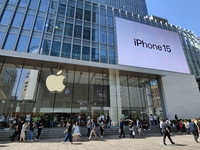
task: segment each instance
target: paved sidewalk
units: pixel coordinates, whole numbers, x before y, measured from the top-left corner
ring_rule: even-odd
[[[74,142],[74,144],[66,143],[68,144],[62,144],[63,138],[45,139],[38,140],[38,141],[22,143],[14,142],[13,143],[9,142],[0,142],[0,150],[64,150],[62,149],[69,150],[134,150],[132,149],[139,150],[200,150],[200,143],[196,143],[194,140],[192,135],[176,135],[172,136],[173,141],[177,144],[171,145],[168,139],[166,141],[167,145],[166,146],[162,144],[162,137],[158,135],[156,136],[151,136],[137,137],[133,139],[127,138],[129,137],[122,138],[118,138],[118,136],[114,135],[112,136],[105,136],[104,139],[99,138],[98,142],[93,139],[96,139],[92,136],[91,141],[87,141],[87,137],[83,137],[81,141],[77,142]]]

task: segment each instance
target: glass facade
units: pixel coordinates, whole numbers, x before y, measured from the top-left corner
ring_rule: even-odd
[[[37,61],[33,63],[32,60],[25,60],[22,58],[16,62],[3,57],[0,60],[0,113],[12,113],[18,115],[22,115],[29,114],[47,116],[53,113],[61,120],[61,117],[69,118],[73,115],[81,114],[84,117],[89,114],[96,118],[101,113],[110,113],[113,125],[117,125],[116,123],[120,117],[129,118],[141,117],[145,118],[151,113],[161,117],[164,114],[160,86],[158,81],[160,77],[148,75],[102,68],[106,64],[117,65],[117,39],[115,23],[115,17],[118,17],[172,31],[177,32],[181,31],[174,26],[162,22],[158,22],[147,17],[145,0],[141,0],[125,1],[118,0],[114,1],[86,0],[77,1],[71,0],[31,0],[9,0],[8,2],[0,1],[0,49],[7,51],[15,51],[21,54],[30,53],[31,57],[36,58],[41,55],[48,58],[48,62]],[[190,36],[184,32],[181,32],[182,41],[189,64],[193,74],[199,76],[198,58],[193,56],[192,49],[198,54],[199,48],[199,43],[190,33]],[[46,79],[49,75],[56,74],[60,68],[63,72],[65,89],[63,93],[50,93],[47,88],[45,83]],[[86,63],[92,63],[87,67],[65,64],[60,67],[58,59],[65,59],[72,62],[82,61]],[[145,11],[140,13],[140,9]],[[58,61],[53,63],[54,59]]]
[[[162,108],[159,96],[158,87],[156,76],[151,78],[144,75],[140,75],[129,72],[123,72],[108,69],[74,65],[64,65],[57,68],[58,63],[45,62],[47,63],[35,61],[30,63],[26,61],[19,63],[11,63],[10,60],[5,58],[6,59],[1,59],[0,68],[1,72],[0,73],[0,113],[7,113],[19,116],[23,116],[27,114],[44,116],[48,118],[52,113],[58,117],[58,126],[62,123],[60,118],[64,117],[66,119],[78,114],[81,114],[83,120],[85,120],[87,115],[92,115],[96,120],[100,113],[105,114],[109,112],[112,119],[112,125],[117,125],[118,117],[130,118],[134,118],[138,117],[143,118],[147,118],[147,114],[150,112],[162,116]],[[63,83],[65,87],[62,92],[50,93],[45,82],[48,76],[55,74],[61,69],[64,77]],[[157,92],[151,92],[157,88]],[[85,125],[85,121],[80,125]],[[87,48],[85,48],[86,52]]]

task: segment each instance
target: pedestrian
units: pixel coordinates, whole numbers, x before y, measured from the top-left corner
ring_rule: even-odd
[[[69,121],[67,123],[67,129],[63,132],[67,134],[66,135],[63,142],[62,141],[63,144],[66,143],[66,142],[69,138],[70,143],[73,144],[72,139],[72,123],[73,122]]]
[[[14,142],[15,137],[19,134],[18,131],[18,123],[17,121],[14,125],[15,131],[11,137],[10,137],[12,142]]]
[[[29,136],[28,141],[34,142],[32,141],[34,141],[33,138],[33,131],[36,125],[35,124],[32,120],[30,123],[29,132]]]
[[[91,119],[89,115],[88,117],[87,120],[88,118],[87,122],[86,127],[88,131],[87,132],[87,137],[91,136],[90,135],[91,128],[90,130],[91,123]]]
[[[102,118],[99,125],[100,129],[100,135],[102,139],[104,134],[105,129],[105,125],[103,120]]]
[[[120,119],[119,129],[119,133],[120,133],[119,137],[120,139],[123,133],[123,137],[125,137],[124,130],[125,126],[124,128],[124,123],[122,119]]]
[[[28,122],[25,122],[22,127],[21,133],[20,134],[20,138],[19,142],[21,142],[23,139],[23,142],[26,142],[25,137],[25,133],[26,129],[28,126]]]
[[[91,119],[91,125],[90,129],[91,127],[90,135],[88,139],[90,142],[90,140],[92,136],[93,133],[95,136],[95,140],[98,140],[96,133],[96,127],[95,123],[93,119]]]
[[[163,120],[161,118],[159,124],[159,129],[162,136],[163,136],[162,126],[163,122]]]
[[[184,120],[185,131],[188,135],[190,132],[189,124],[188,120]]]
[[[78,141],[76,140],[80,140],[80,135],[81,137],[80,130],[78,123],[77,121],[73,127],[74,129],[74,133],[72,134],[73,138],[73,142]]]
[[[22,127],[24,123],[24,119],[23,118],[19,118],[18,127],[18,142],[20,139]]]
[[[151,125],[151,126],[155,126],[154,118],[152,114],[151,113],[149,117]]]
[[[106,120],[106,127],[110,128],[110,118],[109,113],[107,113]]]
[[[140,135],[143,136],[144,135],[142,131],[142,127],[141,123],[139,119],[137,119],[137,123],[138,133],[139,137]]]
[[[166,121],[167,120],[163,120],[162,126],[163,136],[163,144],[166,145],[167,145],[166,142],[166,135],[172,144],[173,145],[176,143],[172,141],[170,133],[169,126]]]
[[[189,125],[190,129],[190,133],[191,132],[193,136],[195,141],[198,143],[200,143],[198,141],[199,135],[197,126],[194,122],[194,119],[191,119],[191,121]]]
[[[41,120],[38,126],[37,133],[35,139],[36,140],[40,140],[39,137],[41,134],[41,132],[44,127],[44,125],[42,121]]]
[[[130,137],[130,138],[134,138],[135,137],[134,124],[133,120],[129,120],[130,122],[129,123]]]

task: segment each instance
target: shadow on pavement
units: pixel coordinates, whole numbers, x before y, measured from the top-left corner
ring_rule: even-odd
[[[189,146],[186,144],[176,144],[173,146]]]

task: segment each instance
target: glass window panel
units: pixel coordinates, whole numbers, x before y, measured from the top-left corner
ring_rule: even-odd
[[[38,8],[38,4],[39,0],[31,0],[30,5],[29,7],[33,9],[37,9]]]
[[[4,33],[2,32],[0,32],[0,45],[1,45],[4,35]]]
[[[98,42],[99,40],[99,30],[95,29],[92,29],[92,41],[94,41]]]
[[[90,22],[91,20],[91,11],[85,10],[84,19],[86,21]]]
[[[31,40],[28,50],[28,53],[32,53],[37,54],[39,53],[39,45],[40,39],[38,38],[34,38],[34,36]]]
[[[113,17],[112,16],[108,16],[107,18],[107,22],[108,26],[113,27]]]
[[[70,58],[71,48],[71,44],[65,43],[63,43],[62,51],[61,56],[61,57]]]
[[[5,45],[3,49],[8,50],[13,50],[16,39],[17,35],[15,34],[8,34]]]
[[[8,3],[9,4],[14,4],[12,5],[16,4],[17,0],[9,0]],[[1,1],[3,2],[4,0]]]
[[[109,51],[109,63],[111,64],[115,64],[115,52],[113,51]]]
[[[81,38],[82,32],[82,27],[77,25],[75,26],[74,37]]]
[[[27,14],[24,25],[24,28],[32,29],[34,17],[35,16]]]
[[[57,10],[58,3],[54,1],[51,1],[50,4],[49,12],[53,14],[56,14]]]
[[[82,20],[83,13],[83,9],[77,8],[76,11],[76,19]]]
[[[99,14],[95,12],[93,12],[92,19],[93,23],[94,23],[98,24],[99,22]]]
[[[44,18],[42,17],[37,17],[35,25],[35,28],[33,29],[41,31],[43,30],[44,21]]]
[[[101,43],[105,43],[105,45],[107,40],[106,36],[106,32],[104,31],[100,31],[100,41]]]
[[[67,15],[68,17],[72,17],[73,19],[74,15],[75,8],[71,6],[68,6],[67,11]]]
[[[49,55],[49,53],[51,42],[50,40],[45,39],[42,41],[41,54],[45,55]]]
[[[105,26],[106,24],[106,16],[102,14],[100,16],[100,24]]]
[[[58,14],[62,15],[66,15],[65,14],[66,5],[64,4],[60,4],[59,3]]]
[[[83,36],[84,39],[90,40],[90,28],[84,27],[84,31]]]
[[[97,62],[99,62],[99,49],[97,48],[92,48],[92,56],[91,60]]]
[[[68,22],[65,26],[65,36],[72,36],[73,29],[73,25],[72,24],[68,24]]]
[[[100,53],[100,62],[105,63],[107,63],[107,51],[105,50],[101,50]]]
[[[80,55],[81,47],[80,45],[73,45],[72,54],[72,59],[80,59]]]
[[[101,6],[100,9],[100,13],[105,14],[106,14],[105,6]]]
[[[52,44],[51,55],[52,56],[59,56],[60,52],[60,48],[61,44],[62,43],[54,41]]]
[[[26,52],[28,43],[28,36],[25,36],[21,35],[19,40],[18,43],[16,51],[22,52]]]
[[[45,31],[48,32],[52,33],[54,28],[54,19],[47,19],[45,26]]]
[[[12,23],[13,27],[14,26],[20,27],[22,23],[23,15],[25,14],[18,12],[16,12],[14,19]]]
[[[20,0],[19,5],[19,6],[26,7],[28,4],[28,0]]]
[[[63,32],[63,27],[64,29],[63,25],[64,27],[64,23],[59,21],[57,21],[55,27],[55,32],[56,34],[60,34],[60,36]]]
[[[87,47],[83,46],[82,53],[82,60],[86,60],[89,61],[90,59],[90,47]]]
[[[1,24],[5,24],[8,25],[8,23],[9,23],[11,18],[12,12],[11,10],[5,10],[0,22]]]
[[[108,44],[113,45],[114,43],[114,37],[113,33],[108,32]]]
[[[39,10],[46,12],[48,8],[48,4],[49,0],[41,0],[41,1],[40,5]]]

